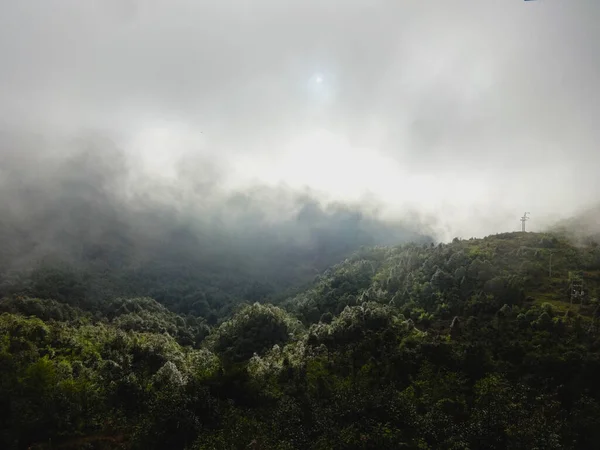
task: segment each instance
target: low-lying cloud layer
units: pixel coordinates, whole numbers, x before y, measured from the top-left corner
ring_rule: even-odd
[[[0,4],[0,117],[3,196],[14,196],[24,184],[18,178],[62,176],[68,152],[92,155],[98,178],[85,181],[100,188],[110,172],[110,187],[136,204],[141,195],[172,208],[225,208],[223,192],[255,192],[262,185],[272,211],[294,210],[294,199],[308,186],[321,199],[355,202],[376,210],[381,217],[428,225],[440,240],[518,230],[520,214],[531,211],[530,230],[540,229],[587,206],[595,205],[600,197],[598,135],[595,119],[600,111],[600,33],[596,25],[600,15],[600,4],[593,0],[485,1],[322,1],[282,2],[273,0],[214,2],[175,0],[21,1]],[[124,158],[117,174],[114,158]],[[21,206],[11,202],[12,214]]]
[[[312,281],[315,276],[364,246],[391,245],[410,241],[425,244],[432,242],[418,216],[404,216],[403,220],[378,220],[376,204],[326,203],[312,191],[259,185],[233,191],[222,185],[222,170],[209,162],[186,159],[171,178],[158,179],[138,171],[127,153],[100,136],[87,135],[70,142],[56,141],[30,136],[4,134],[0,138],[14,151],[2,153],[0,164],[0,297],[15,295],[60,299],[84,307],[92,307],[116,296],[150,296],[176,310],[203,315],[210,307],[226,315],[240,301],[256,301],[283,295]]]

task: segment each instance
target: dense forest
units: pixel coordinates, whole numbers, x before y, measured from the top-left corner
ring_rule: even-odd
[[[307,278],[305,267],[278,262],[282,270],[300,274],[268,289],[250,276],[238,284],[229,270],[212,281],[182,256],[179,267],[167,259],[138,267],[109,267],[115,259],[103,258],[108,267],[41,261],[35,269],[3,271],[0,325],[0,447],[10,449],[243,449],[596,449],[600,444],[600,334],[598,329],[600,282],[600,248],[592,242],[575,244],[561,234],[509,233],[436,245],[426,240],[394,246],[362,246],[356,240],[345,259]]]

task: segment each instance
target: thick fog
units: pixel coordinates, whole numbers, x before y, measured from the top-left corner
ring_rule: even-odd
[[[114,227],[123,221],[147,238],[163,221],[204,218],[220,229],[247,221],[255,224],[297,217],[301,208],[321,202],[316,211],[339,208],[402,223],[401,229],[430,234],[441,240],[517,230],[522,212],[531,211],[530,230],[539,230],[582,209],[595,206],[600,195],[597,117],[600,112],[600,3],[594,0],[553,0],[305,1],[77,0],[0,0],[0,150],[3,222],[52,233],[46,240],[37,230],[36,245],[61,245],[56,229],[72,230],[72,214],[55,215],[67,196],[80,202],[80,233],[93,233],[108,219],[106,209],[93,207],[98,198],[114,209]],[[51,226],[42,226],[53,211]]]

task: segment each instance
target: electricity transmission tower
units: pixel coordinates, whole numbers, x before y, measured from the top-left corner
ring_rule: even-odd
[[[573,301],[573,300],[580,299],[582,304],[583,300],[584,293],[583,288],[583,279],[582,279],[578,277],[572,279],[571,284],[571,290],[570,303],[572,307]]]
[[[525,224],[529,217],[526,216],[531,213],[527,212],[525,212],[523,216],[520,220],[522,224],[522,228],[521,231],[524,232],[526,231]]]

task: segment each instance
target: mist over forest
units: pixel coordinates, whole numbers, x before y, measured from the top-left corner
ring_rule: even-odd
[[[238,192],[227,191],[220,186],[218,176],[207,179],[202,175],[212,169],[209,161],[186,167],[173,183],[163,183],[149,176],[136,174],[125,153],[110,141],[94,136],[69,142],[54,155],[42,138],[34,136],[28,138],[3,136],[6,150],[2,156],[2,185],[0,231],[3,294],[26,288],[11,280],[56,264],[76,272],[86,272],[91,278],[106,277],[111,283],[99,291],[97,282],[88,281],[82,288],[88,303],[124,294],[152,296],[178,310],[188,312],[193,304],[204,298],[207,285],[212,289],[212,307],[223,308],[233,301],[260,300],[286,289],[297,288],[311,281],[319,273],[363,246],[392,245],[408,241],[429,242],[433,239],[417,222],[381,221],[371,205],[370,211],[359,204],[325,203],[309,191],[300,192],[284,187],[257,186]],[[177,293],[163,293],[176,279],[183,284]]]
[[[11,450],[331,450],[479,450],[597,450],[600,446],[600,177],[600,127],[600,3],[596,0],[401,0],[270,0],[211,2],[184,0],[0,0],[0,433],[0,448]]]

